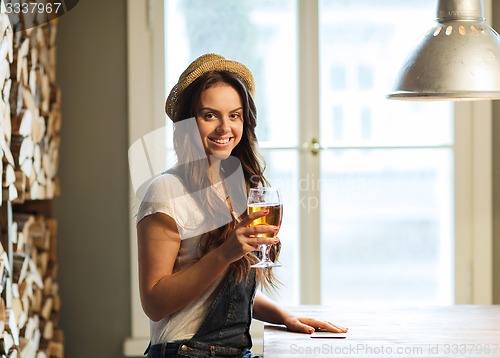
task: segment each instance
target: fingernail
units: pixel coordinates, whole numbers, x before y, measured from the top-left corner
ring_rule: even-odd
[[[274,231],[278,231],[279,229],[279,227],[274,227]]]
[[[310,334],[314,332],[314,329],[310,328],[312,329],[309,329],[308,331]]]
[[[269,214],[269,210],[265,210],[264,212],[266,215]]]

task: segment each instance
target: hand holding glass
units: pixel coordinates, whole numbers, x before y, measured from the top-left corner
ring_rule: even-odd
[[[282,205],[280,193],[278,189],[269,187],[259,187],[257,188],[251,188],[248,196],[247,209],[248,214],[263,210],[269,210],[268,214],[253,221],[249,226],[263,225],[280,227],[282,219]],[[278,267],[282,265],[273,262],[269,257],[268,252],[268,245],[262,244],[261,247],[262,256],[261,261],[251,266],[251,267],[255,268]],[[262,233],[257,235],[257,237],[276,237],[277,232],[271,233]]]

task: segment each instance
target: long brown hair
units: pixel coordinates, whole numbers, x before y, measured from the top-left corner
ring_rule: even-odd
[[[202,75],[181,92],[176,102],[173,121],[178,122],[189,118],[196,117],[200,103],[200,98],[203,91],[217,84],[224,83],[229,85],[236,90],[242,103],[243,111],[243,130],[241,139],[230,155],[237,158],[242,169],[245,181],[245,187],[241,189],[245,198],[250,188],[269,184],[264,175],[265,163],[257,149],[257,139],[255,134],[257,111],[253,97],[238,75],[227,71],[211,71]],[[192,136],[199,136],[199,132],[186,134],[184,130],[180,136],[174,129],[174,148],[179,160],[182,165],[178,166],[172,171],[182,179],[188,191],[194,193],[213,184],[210,179],[208,160],[193,160],[195,148],[193,146],[194,141]],[[234,220],[227,224],[202,235],[200,242],[200,248],[203,255],[222,244],[229,237],[238,223]],[[258,257],[253,253],[249,253],[230,265],[230,271],[238,282],[248,278],[251,269],[250,265],[258,261]],[[209,215],[218,216],[216,202],[222,200],[211,191],[206,191],[206,197],[198,198],[198,205],[203,208],[211,208]],[[271,268],[263,270],[256,270],[256,280],[266,288],[275,287],[277,281]],[[234,158],[221,161],[221,173],[227,176],[234,171]],[[273,245],[270,255],[277,258],[277,246]],[[240,220],[247,215],[246,211],[240,216]]]

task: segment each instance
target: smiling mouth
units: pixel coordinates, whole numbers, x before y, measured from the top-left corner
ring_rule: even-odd
[[[232,138],[223,138],[219,139],[213,138],[207,138],[211,141],[218,144],[225,144],[229,143]]]

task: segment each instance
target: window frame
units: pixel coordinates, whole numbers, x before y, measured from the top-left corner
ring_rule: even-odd
[[[166,96],[165,92],[164,49],[164,7],[163,0],[127,0],[127,22],[128,98],[128,110],[129,148],[137,140],[147,134],[165,125],[166,117],[163,110]],[[136,221],[134,215],[138,202],[129,176],[129,187],[130,269],[131,301],[131,321],[130,336],[123,343],[123,354],[127,357],[143,356],[143,353],[149,342],[149,322],[142,309],[139,293],[137,251]]]
[[[455,304],[491,304],[493,287],[492,254],[492,101],[479,101],[475,102],[454,102],[455,117],[454,152],[454,271]],[[164,43],[164,0],[127,0],[128,48],[128,110],[129,146],[146,134],[165,125],[166,117],[163,112],[165,98]],[[314,65],[318,63],[318,25],[318,0],[297,0],[299,28],[304,29],[298,33],[299,46],[308,46],[299,53],[301,90],[299,94],[300,116],[319,116],[319,88],[318,83],[319,67]],[[149,340],[149,324],[140,304],[138,281],[137,247],[134,212],[137,202],[131,181],[129,181],[130,272],[131,294],[131,335],[123,342],[123,352],[126,357],[141,356]],[[301,250],[300,264],[308,270],[301,270],[301,283],[300,294],[301,304],[318,304],[320,299],[320,261],[314,259],[319,251],[319,235],[312,235],[317,237],[314,242],[309,241]],[[300,144],[319,137],[319,127],[307,125],[301,120],[300,135]],[[319,215],[308,217],[308,224],[302,227],[319,228]],[[491,23],[492,13],[491,0],[485,0],[485,16]],[[312,168],[304,167],[302,171],[315,170],[314,163]],[[304,163],[301,155],[301,166],[312,165]]]

